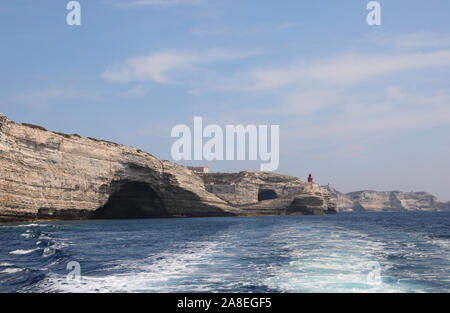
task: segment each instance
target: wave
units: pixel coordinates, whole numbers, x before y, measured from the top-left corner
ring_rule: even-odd
[[[51,273],[41,282],[36,286],[38,290],[44,290],[48,292],[140,292],[172,292],[189,290],[197,292],[206,291],[211,287],[200,284],[195,284],[192,277],[199,276],[203,273],[198,269],[203,265],[211,263],[211,258],[214,254],[217,243],[213,242],[207,242],[203,243],[197,243],[197,247],[190,247],[178,252],[162,252],[144,259],[135,261],[129,261],[125,260],[118,264],[112,264],[106,265],[102,271],[108,273],[108,275],[90,276],[84,275],[81,271],[81,276],[79,280],[69,280],[66,275]],[[217,280],[212,280],[211,283],[217,283]]]
[[[288,239],[282,246],[290,251],[289,256],[290,262],[270,267],[266,278],[262,278],[262,283],[270,289],[280,292],[400,292],[406,290],[401,286],[396,286],[385,281],[383,275],[391,266],[384,257],[385,243],[372,240],[367,234],[352,230],[331,227],[327,230],[319,229],[305,229],[301,231],[297,228],[286,229],[281,233],[272,236],[279,236],[278,242]],[[380,264],[380,275],[376,283],[367,278],[370,271],[367,266],[372,263]]]
[[[48,227],[52,225],[46,224],[31,223],[29,224],[11,225],[4,225],[0,226],[0,228],[19,228],[36,227]]]
[[[44,248],[42,255],[42,257],[46,258],[57,254],[59,252],[67,245],[61,242],[51,242],[53,243],[49,246]]]
[[[5,267],[14,266],[14,264],[8,263],[0,263],[0,267]]]
[[[23,269],[19,268],[8,268],[6,269],[5,269],[1,271],[0,272],[0,273],[11,274],[23,271]]]
[[[450,279],[448,271],[450,265],[448,239],[429,235],[419,225],[416,229],[391,227],[391,215],[387,215],[386,221],[378,226],[380,214],[366,217],[377,219],[369,225],[354,223],[352,216],[332,216],[325,219],[304,217],[237,219],[229,226],[216,230],[217,222],[224,223],[221,219],[201,220],[203,229],[198,229],[198,220],[184,220],[182,227],[179,220],[168,220],[162,227],[154,221],[115,221],[113,225],[95,221],[82,224],[73,223],[60,229],[42,229],[36,228],[8,230],[11,240],[0,246],[0,272],[4,279],[0,284],[0,290],[9,290],[25,292],[409,292],[448,291]],[[79,280],[68,279],[66,265],[72,261],[79,261],[81,266],[81,276]],[[375,283],[368,281],[368,265],[372,262],[379,262],[381,279]],[[10,282],[13,275],[22,280],[19,287]],[[19,237],[22,233],[34,235],[32,240]],[[126,223],[126,227],[117,232],[117,224]],[[174,222],[180,230],[175,232],[169,226]],[[19,272],[23,265],[24,259],[27,267]],[[150,223],[152,227],[145,227],[144,223]]]
[[[450,250],[450,242],[449,240],[435,239],[433,240],[428,241],[430,244],[438,246],[443,249],[448,250]]]
[[[36,249],[32,249],[24,250],[20,249],[9,252],[9,254],[16,255],[24,255],[32,253],[36,251],[40,250],[40,248],[34,248]]]

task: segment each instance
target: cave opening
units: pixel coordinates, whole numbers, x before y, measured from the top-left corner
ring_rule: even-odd
[[[163,201],[156,191],[152,188],[150,184],[144,182],[128,181],[118,181],[112,183],[110,187],[112,192],[106,204],[94,212],[93,218],[117,219],[118,218],[128,219],[133,218],[149,218],[168,217],[169,215],[166,209]]]
[[[259,191],[258,196],[258,201],[262,201],[274,199],[278,198],[278,197],[275,191],[271,189],[263,189]]]

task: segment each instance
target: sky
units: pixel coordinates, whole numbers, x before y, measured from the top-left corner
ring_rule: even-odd
[[[335,1],[261,0],[81,0],[81,26],[70,26],[66,24],[67,0],[8,0],[0,2],[0,111],[15,121],[41,125],[50,130],[104,139],[136,147],[163,159],[171,160],[171,129],[178,124],[193,125],[194,116],[204,117],[204,124],[280,125],[280,164],[277,172],[304,178],[311,172],[316,182],[330,185],[343,192],[362,190],[427,191],[444,201],[450,201],[450,18],[450,2],[446,0],[411,0],[381,1],[381,26],[369,26],[366,21],[368,0]],[[230,172],[259,169],[260,161],[181,161],[182,165],[206,165],[216,172]]]

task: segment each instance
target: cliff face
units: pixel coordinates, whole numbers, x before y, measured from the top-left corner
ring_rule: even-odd
[[[450,210],[450,200],[449,202],[443,203],[442,202],[438,203],[438,210],[442,211],[449,210]]]
[[[436,211],[447,210],[450,208],[448,204],[439,202],[435,196],[424,192],[410,192],[390,191],[386,192],[368,191],[361,191],[344,194],[328,186],[328,188],[332,198],[336,201],[339,212],[375,211]]]
[[[300,214],[298,208],[323,213],[328,206],[327,192],[321,193],[321,188],[316,186],[310,192],[299,179],[268,173],[245,178],[238,185],[238,194],[228,197],[207,190],[202,178],[188,169],[167,161],[161,161],[149,154],[133,148],[95,139],[57,133],[48,131],[38,126],[14,123],[0,113],[0,221],[35,219],[133,218],[150,217],[193,217],[245,215],[260,214],[258,210],[250,211],[246,209],[259,206],[270,206],[271,200],[257,199],[261,186],[272,186],[276,193],[283,195],[285,191],[290,196],[274,199],[277,205],[281,198],[284,202],[278,208],[285,213]],[[272,214],[280,214],[278,210],[272,210]],[[262,210],[265,215],[270,210]],[[296,185],[303,187],[296,189]]]
[[[206,191],[200,178],[185,168],[167,161],[161,161],[149,154],[130,147],[78,136],[60,134],[48,131],[36,126],[16,124],[0,114],[0,215],[2,220],[12,220],[36,218],[114,218],[186,216],[213,216],[238,215],[239,211],[227,205],[225,201]]]
[[[335,202],[331,201],[329,192],[324,188],[320,187],[316,184],[306,183],[296,177],[269,173],[253,172],[240,172],[242,173],[232,174],[217,173],[211,174],[198,174],[202,177],[207,189],[231,205],[238,207],[249,215],[264,215],[268,214],[273,215],[311,215],[332,214],[336,213],[336,209]]]

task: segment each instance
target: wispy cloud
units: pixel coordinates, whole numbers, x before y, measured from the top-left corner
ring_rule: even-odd
[[[344,92],[338,89],[316,88],[315,89],[301,90],[294,90],[281,97],[279,103],[275,106],[269,109],[263,110],[260,112],[270,115],[275,116],[279,115],[284,116],[304,116],[309,115],[317,111],[341,104],[349,99],[344,100],[346,97]]]
[[[227,29],[223,28],[195,28],[190,31],[190,32],[193,36],[200,37],[207,37],[221,35],[226,33],[227,31]]]
[[[431,52],[384,54],[371,54],[355,53],[314,60],[307,63],[291,63],[274,67],[260,67],[246,70],[238,71],[231,75],[218,77],[213,81],[208,82],[204,85],[190,89],[190,93],[227,92],[264,92],[275,91],[284,88],[294,88],[311,85],[325,85],[329,88],[348,88],[383,76],[405,72],[411,70],[450,67],[450,50],[438,50]]]
[[[392,136],[398,132],[450,124],[450,90],[426,91],[409,90],[401,85],[401,79],[398,87],[393,87],[378,80],[376,88],[370,88],[371,80],[390,75],[399,74],[413,70],[426,70],[450,66],[450,49],[437,49],[429,52],[362,53],[348,53],[306,62],[293,62],[275,67],[261,67],[238,70],[231,74],[216,74],[212,80],[199,80],[191,84],[184,81],[192,93],[231,92],[261,96],[268,95],[277,99],[275,103],[254,109],[241,108],[232,115],[241,116],[247,112],[249,118],[281,118],[292,124],[288,129],[292,131],[292,136],[302,137],[337,138],[343,142],[350,140],[355,136]],[[103,78],[114,82],[151,81],[163,84],[178,82],[176,73],[189,72],[189,77],[194,77],[191,72],[202,68],[211,67],[213,63],[244,58],[255,54],[255,52],[217,49],[203,51],[185,52],[164,51],[126,60],[123,64],[109,68],[103,74]],[[311,124],[311,115],[322,112],[320,125]]]
[[[147,92],[147,91],[144,86],[140,85],[137,85],[125,91],[119,93],[120,96],[124,98],[136,98],[144,96]]]
[[[174,82],[171,75],[176,72],[191,71],[195,70],[197,66],[218,62],[234,60],[244,58],[258,53],[254,51],[228,50],[219,49],[211,49],[206,51],[186,52],[162,51],[148,55],[131,58],[125,61],[124,64],[114,66],[105,70],[102,75],[104,79],[113,82],[152,81],[162,84]]]
[[[398,48],[407,49],[430,48],[441,48],[450,46],[450,34],[441,34],[423,31],[418,32],[408,33],[397,33],[375,32],[369,34],[368,39],[376,44],[384,46],[390,46]]]
[[[23,91],[19,94],[3,97],[5,98],[0,98],[0,104],[11,105],[11,104],[32,106],[36,106],[36,107],[49,105],[52,101],[56,100],[79,99],[95,99],[97,96],[95,92],[84,90],[65,88],[45,88],[47,89],[31,90],[27,90]]]
[[[426,95],[398,87],[390,87],[385,89],[383,93],[377,95],[376,99],[373,103],[367,95],[362,95],[354,96],[354,102],[346,103],[349,99],[345,96],[335,99],[335,103],[339,109],[334,114],[330,114],[326,123],[317,126],[309,125],[311,131],[307,134],[313,137],[338,137],[344,140],[349,140],[356,136],[365,136],[369,135],[382,136],[393,136],[398,134],[403,131],[433,127],[437,127],[450,124],[450,95],[449,91],[441,91]]]
[[[278,31],[280,31],[293,28],[298,26],[299,23],[289,22],[285,22],[287,23],[283,23],[276,26],[275,29]]]
[[[151,6],[166,7],[176,5],[197,5],[205,2],[208,0],[133,0],[135,1],[119,2],[118,6],[125,7],[134,7]]]
[[[256,69],[246,74],[247,78],[254,82],[244,88],[251,90],[265,89],[272,88],[279,88],[288,85],[301,83],[307,80],[332,83],[339,85],[356,83],[376,77],[409,70],[441,66],[450,66],[450,50],[441,50],[428,53],[415,53],[391,55],[374,55],[352,54],[335,57],[331,59],[320,60],[308,65],[289,65],[276,68],[262,69]]]

